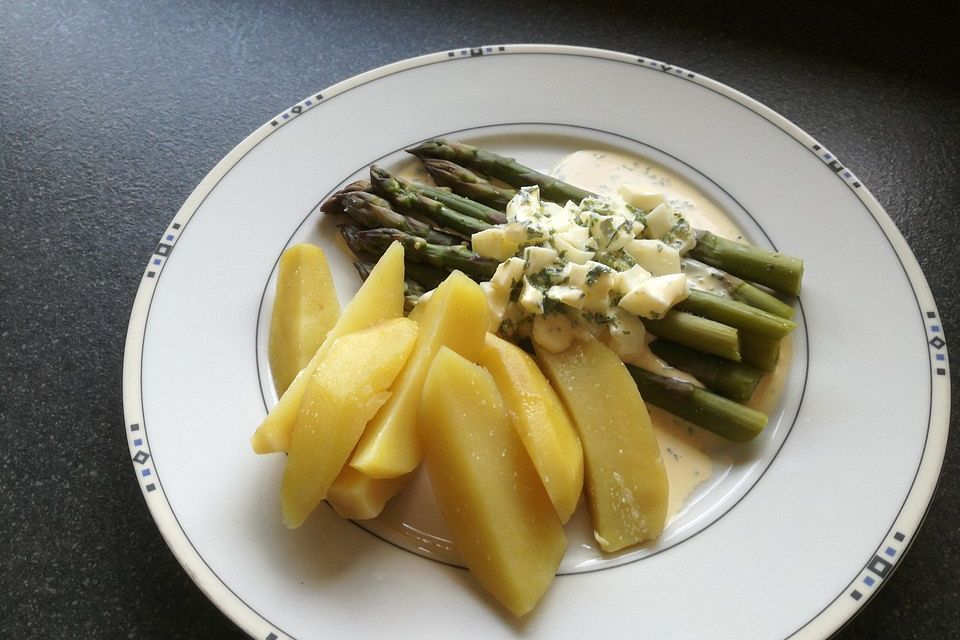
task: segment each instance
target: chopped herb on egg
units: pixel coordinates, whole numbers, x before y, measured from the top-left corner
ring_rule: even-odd
[[[649,217],[644,210],[627,203],[621,195],[596,195],[562,205],[541,201],[539,187],[522,187],[507,207],[507,222],[484,232],[483,243],[474,242],[475,252],[501,261],[497,276],[485,290],[499,321],[499,332],[506,337],[544,340],[557,349],[570,342],[578,330],[598,336],[609,334],[615,350],[629,352],[637,349],[645,334],[637,316],[658,319],[674,304],[685,298],[688,292],[677,255],[690,229],[659,194],[633,193],[638,202],[655,208]],[[680,280],[659,280],[659,276],[676,273]],[[662,240],[648,238],[655,231],[665,236]],[[669,259],[659,257],[669,249]]]

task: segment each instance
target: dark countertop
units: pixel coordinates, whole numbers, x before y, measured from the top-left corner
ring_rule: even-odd
[[[188,194],[221,157],[259,125],[312,92],[363,71],[406,57],[470,45],[525,42],[563,43],[626,51],[676,64],[728,84],[771,107],[829,146],[868,186],[902,231],[924,270],[940,309],[947,337],[960,330],[960,264],[955,247],[960,246],[960,48],[952,26],[959,23],[957,9],[941,12],[891,4],[862,13],[851,4],[833,3],[814,9],[768,2],[652,5],[609,3],[588,12],[585,3],[445,3],[425,0],[397,9],[384,2],[278,3],[219,3],[207,1],[150,3],[90,2],[2,3],[0,10],[0,530],[0,627],[9,638],[238,638],[244,635],[203,596],[169,552],[154,525],[132,474],[122,426],[121,375],[125,328],[143,268],[161,232]],[[923,526],[898,571],[837,638],[960,638],[960,446],[955,432],[949,442],[940,485]],[[960,384],[952,370],[954,417]]]

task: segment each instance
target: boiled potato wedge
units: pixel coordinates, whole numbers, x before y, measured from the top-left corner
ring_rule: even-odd
[[[354,520],[363,520],[375,518],[381,513],[388,501],[402,491],[412,479],[413,473],[395,478],[381,480],[370,478],[348,465],[344,465],[340,473],[334,481],[327,494],[327,501],[342,518]]]
[[[302,399],[307,385],[332,344],[341,336],[366,328],[384,320],[402,317],[404,296],[404,251],[400,243],[393,243],[383,255],[353,299],[346,307],[320,347],[306,366],[297,376],[261,424],[251,439],[253,450],[258,453],[284,452],[288,450]]]
[[[506,404],[513,424],[533,463],[562,522],[566,523],[574,512],[583,489],[583,455],[579,438],[562,402],[540,370],[535,360],[521,348],[488,332],[479,363],[491,373]]]
[[[531,611],[550,585],[566,550],[566,539],[562,525],[531,461],[510,420],[493,378],[485,369],[470,362],[447,347],[441,347],[434,359],[425,380],[418,415],[418,429],[425,463],[442,516],[449,529],[457,552],[481,585],[518,618]]]
[[[299,372],[311,359],[340,315],[340,307],[329,266],[323,250],[315,245],[304,243],[295,245],[284,251],[279,260],[276,293],[271,320],[268,351],[271,369],[278,395],[282,395]]]
[[[477,361],[483,348],[486,331],[488,310],[485,294],[478,284],[462,273],[455,270],[435,291],[423,311],[415,315],[420,331],[414,350],[391,390],[391,397],[366,428],[350,463],[357,470],[372,478],[385,480],[412,472],[420,462],[421,454],[416,432],[417,409],[419,404],[424,380],[435,355],[442,346],[447,346],[472,361]]]
[[[590,337],[583,341],[576,341],[562,353],[553,353],[538,347],[535,352],[542,368],[566,406],[579,433],[585,460],[585,486],[595,537],[604,552],[613,552],[657,537],[663,529],[667,511],[668,487],[665,469],[647,410],[634,381],[617,355],[597,339]]]
[[[419,329],[414,321],[400,317],[336,339],[307,385],[291,441],[281,488],[281,509],[285,525],[290,528],[297,528],[326,496],[330,487],[348,460],[366,424],[389,397],[387,389],[403,366],[413,347]]]

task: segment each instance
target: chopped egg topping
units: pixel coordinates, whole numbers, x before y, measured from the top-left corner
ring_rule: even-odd
[[[491,309],[491,329],[509,338],[531,338],[549,351],[563,351],[583,331],[599,337],[623,358],[641,353],[645,348],[645,327],[639,318],[660,319],[671,307],[686,298],[690,288],[682,271],[680,256],[696,241],[685,220],[664,201],[663,195],[646,193],[624,184],[618,197],[598,196],[585,198],[579,205],[568,201],[565,206],[540,200],[539,187],[523,187],[507,206],[507,222],[472,235],[473,251],[501,262],[490,282],[482,283]]]

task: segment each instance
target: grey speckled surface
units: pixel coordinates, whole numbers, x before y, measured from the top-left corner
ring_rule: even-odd
[[[387,62],[428,52],[485,43],[553,42],[623,50],[675,63],[731,85],[770,106],[828,145],[862,179],[898,224],[928,276],[949,338],[958,331],[960,247],[960,48],[951,24],[959,24],[957,9],[942,12],[886,2],[862,14],[853,4],[781,7],[774,3],[727,2],[724,9],[674,3],[655,5],[609,3],[588,12],[583,3],[494,2],[487,6],[422,1],[388,12],[383,2],[278,3],[157,2],[0,2],[0,541],[0,628],[9,638],[235,638],[243,636],[195,587],[159,538],[133,477],[124,440],[120,377],[126,324],[143,267],[164,227],[191,190],[225,153],[268,118],[317,89]],[[885,586],[838,638],[935,638],[960,637],[960,447],[952,434],[940,486],[911,552]]]

